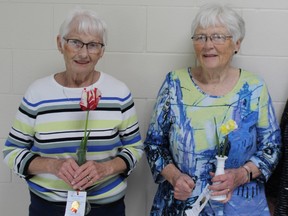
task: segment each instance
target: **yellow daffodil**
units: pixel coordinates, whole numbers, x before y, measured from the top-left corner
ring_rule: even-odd
[[[220,153],[220,145],[219,138],[217,130],[217,126],[216,119],[214,118],[216,138],[217,145],[218,151],[217,153],[219,157],[220,156],[224,157],[225,153],[228,143],[228,134],[233,131],[237,129],[238,127],[237,123],[233,120],[231,119],[229,120],[225,123],[221,125],[219,130],[220,130],[221,135],[224,137],[224,141],[223,146],[222,153]]]
[[[233,120],[230,119],[226,124],[222,124],[220,128],[220,130],[221,134],[225,136],[226,135],[227,135],[231,132],[238,128],[237,123]]]

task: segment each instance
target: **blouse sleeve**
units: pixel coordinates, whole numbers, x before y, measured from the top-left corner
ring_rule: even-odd
[[[281,153],[281,138],[279,125],[276,117],[271,98],[268,92],[266,85],[264,83],[259,100],[259,113],[257,127],[257,151],[250,160],[257,166],[260,171],[261,171],[262,175],[259,180],[267,181],[269,178],[272,172],[276,167],[279,161]]]
[[[173,162],[172,157],[169,150],[169,136],[168,138],[170,127],[171,121],[170,108],[171,110],[170,103],[170,92],[169,79],[169,73],[166,78],[159,91],[154,109],[148,130],[145,142],[144,141],[144,146],[153,177],[156,183],[160,183],[165,180],[161,173],[165,166]]]
[[[123,147],[117,156],[123,159],[126,164],[127,168],[124,174],[125,177],[129,176],[136,167],[136,165],[142,156],[143,152],[143,145],[140,134],[138,120],[134,103],[130,90],[128,95],[123,102],[121,106],[122,118],[122,122],[119,127],[119,131]]]
[[[38,155],[31,152],[30,150],[33,144],[35,131],[34,128],[35,120],[37,113],[33,106],[29,101],[30,95],[29,91],[27,91],[19,107],[13,124],[11,128],[3,150],[4,161],[13,172],[19,176],[23,178],[27,178],[32,177],[27,174],[28,168],[30,163],[34,158],[38,156]]]

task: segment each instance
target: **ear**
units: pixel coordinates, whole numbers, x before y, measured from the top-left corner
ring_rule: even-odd
[[[59,51],[63,54],[63,48],[62,41],[60,35],[58,35],[57,38],[57,46]]]
[[[103,56],[105,51],[105,47],[104,47],[101,49],[100,58],[104,57]]]
[[[237,54],[240,49],[241,44],[241,40],[237,40],[235,44],[235,52],[237,52]]]

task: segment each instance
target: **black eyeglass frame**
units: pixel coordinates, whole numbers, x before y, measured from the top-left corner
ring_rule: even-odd
[[[93,42],[85,43],[82,41],[77,39],[67,38],[63,37],[64,40],[68,43],[70,43],[68,42],[72,40],[75,41],[79,42],[83,45],[79,48],[79,50],[83,48],[85,45],[88,50],[88,45],[91,44],[96,44],[101,45],[101,49],[102,48],[106,45],[105,44],[98,42]]]

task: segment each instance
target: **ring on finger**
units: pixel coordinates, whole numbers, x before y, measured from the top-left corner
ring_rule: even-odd
[[[88,183],[91,179],[92,178],[88,175],[87,174],[86,178],[88,181]]]
[[[230,189],[228,187],[227,190],[228,194],[230,191]]]

